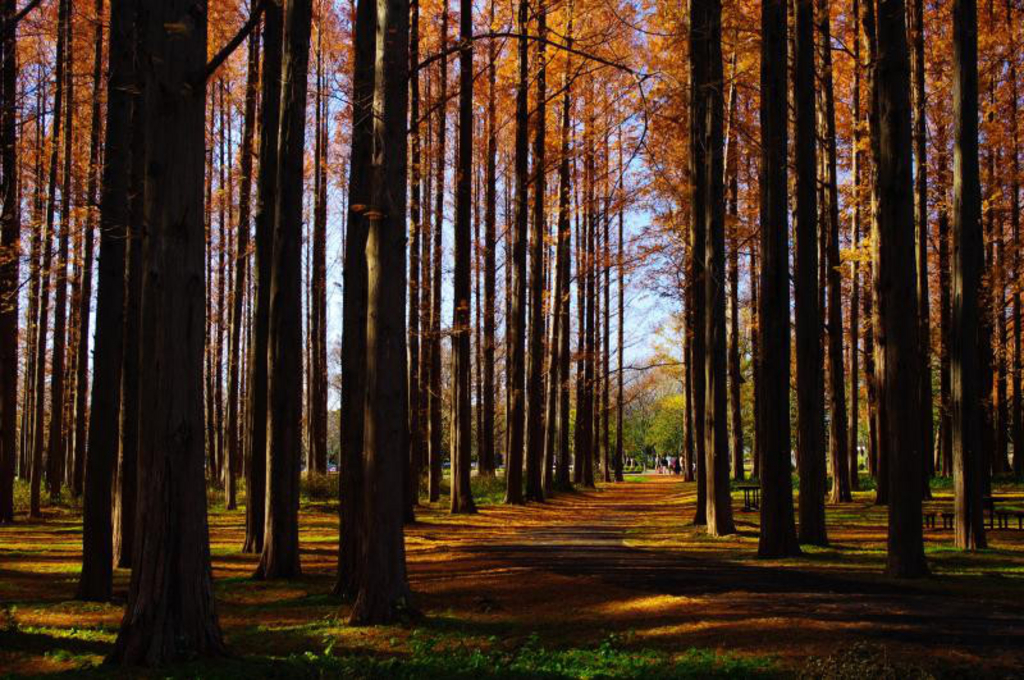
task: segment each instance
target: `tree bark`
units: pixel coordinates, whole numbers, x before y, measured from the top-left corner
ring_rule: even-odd
[[[478,453],[478,474],[493,475],[495,468],[495,330],[496,266],[496,168],[497,156],[496,83],[496,63],[497,55],[496,42],[493,38],[488,41],[488,46],[487,134],[484,188],[485,215],[484,244],[484,273],[483,356],[483,448]],[[495,0],[490,1],[490,22],[494,24]]]
[[[551,381],[557,384],[557,409],[558,428],[555,485],[558,490],[566,491],[572,488],[569,471],[570,389],[570,307],[571,303],[570,284],[571,224],[570,220],[571,180],[570,172],[571,88],[571,58],[567,53],[565,69],[562,78],[562,97],[559,172],[559,203],[556,265],[555,306],[556,339],[553,347]],[[574,2],[569,2],[565,42],[571,49],[573,37],[573,20]],[[555,389],[550,392],[554,400]]]
[[[223,655],[224,647],[215,609],[206,514],[202,391],[204,327],[203,216],[204,88],[190,87],[190,79],[204,68],[206,56],[206,3],[192,0],[167,0],[139,4],[141,65],[145,90],[147,174],[145,203],[144,292],[140,358],[141,376],[139,511],[131,583],[124,617],[110,660],[118,664],[154,666],[185,659]]]
[[[762,492],[761,525],[758,554],[763,557],[780,557],[800,554],[795,530],[790,469],[789,376],[790,356],[787,197],[787,174],[786,152],[788,144],[787,115],[788,98],[785,55],[786,37],[786,6],[784,0],[765,0],[762,5],[761,86],[761,260],[758,319],[761,356],[758,387],[763,436],[760,483]]]
[[[470,486],[472,441],[471,345],[470,307],[471,303],[472,235],[471,214],[472,196],[473,118],[473,93],[472,0],[460,0],[460,70],[458,154],[456,173],[456,214],[454,236],[455,260],[452,329],[452,395],[453,413],[451,457],[452,464],[451,493],[451,513],[473,513],[475,509]],[[404,207],[398,219],[404,219]]]
[[[705,25],[695,19],[704,12],[703,2],[690,0],[690,9],[692,18],[690,29],[690,120],[691,210],[689,263],[690,309],[689,347],[693,405],[694,446],[696,459],[697,501],[693,523],[698,526],[707,524],[707,495],[706,384],[706,278],[704,269],[706,265],[707,212],[705,141],[709,113],[703,90],[708,87],[708,56],[706,50],[699,47]]]
[[[544,399],[543,392],[544,328],[543,302],[544,294],[544,233],[546,229],[544,204],[546,192],[545,185],[546,85],[546,59],[544,42],[538,42],[536,60],[537,95],[535,116],[532,184],[534,193],[532,234],[530,240],[530,320],[529,333],[527,414],[526,429],[526,500],[543,501],[543,452],[544,446],[543,411]],[[541,5],[537,14],[538,35],[546,39],[546,13]]]
[[[430,347],[429,438],[429,501],[434,502],[440,498],[440,487],[443,475],[442,465],[443,453],[443,424],[441,411],[443,403],[441,365],[441,348],[442,270],[446,148],[448,109],[447,100],[448,64],[446,55],[440,59],[437,142],[437,164],[435,168],[435,202],[433,234]],[[447,50],[449,13],[447,1],[442,12],[441,41],[442,50]]]
[[[914,179],[916,243],[917,296],[920,325],[919,334],[921,367],[919,371],[920,391],[920,429],[923,470],[922,489],[925,498],[931,498],[929,479],[934,473],[932,452],[934,447],[930,307],[928,263],[928,173],[926,111],[923,0],[912,0],[909,15],[911,23],[910,30],[913,42],[911,55],[912,69],[913,114],[913,151],[916,174]]]
[[[526,255],[528,220],[528,65],[528,44],[527,37],[529,8],[527,0],[519,0],[517,15],[518,47],[518,83],[516,97],[515,130],[515,184],[514,213],[512,225],[512,295],[508,318],[509,405],[508,440],[506,462],[506,479],[507,483],[505,503],[520,504],[524,501],[522,483],[524,450],[525,382],[526,280]]]
[[[799,497],[799,542],[820,545],[827,544],[824,506],[825,484],[825,467],[821,325],[818,285],[817,135],[815,115],[815,72],[813,6],[812,0],[796,0],[795,53],[795,135],[796,205],[794,294],[796,329],[796,389],[798,404],[797,444],[800,488]]]
[[[377,26],[375,3],[371,0],[359,0],[356,7],[354,42],[351,151],[350,157],[347,232],[345,242],[343,305],[341,431],[342,454],[339,466],[340,526],[338,577],[334,592],[348,598],[354,597],[361,581],[363,545],[364,430],[366,401],[367,315],[368,278],[366,255],[368,228],[367,207],[370,200],[370,184],[375,51]]]
[[[0,505],[0,525],[14,523],[14,490],[15,466],[18,456],[17,425],[19,265],[20,259],[20,212],[18,204],[18,169],[16,123],[17,62],[14,17],[17,10],[15,0],[6,0],[0,10],[2,14],[0,51],[3,55],[0,71],[0,175],[2,182],[3,211],[0,215],[0,384]]]
[[[410,239],[409,254],[408,357],[409,422],[410,440],[408,474],[406,489],[406,522],[415,518],[415,508],[419,503],[419,494],[421,467],[425,449],[425,429],[422,421],[423,411],[421,407],[425,396],[421,391],[425,386],[422,380],[424,369],[420,362],[420,344],[421,286],[420,282],[422,239],[423,235],[422,220],[424,213],[421,206],[423,161],[420,130],[420,75],[418,67],[419,58],[419,35],[420,7],[419,0],[410,0],[410,113],[410,214],[409,231]]]
[[[283,40],[280,118],[278,141],[277,199],[274,223],[268,343],[268,416],[266,526],[263,550],[256,574],[260,578],[293,578],[300,575],[298,522],[302,408],[301,382],[297,379],[302,370],[301,315],[301,264],[303,169],[307,81],[311,26],[311,0],[286,0],[283,10]]]
[[[149,18],[137,0],[111,0],[109,73],[107,87],[106,138],[100,190],[100,253],[97,283],[97,307],[92,389],[83,508],[83,561],[76,594],[77,599],[105,601],[111,598],[113,555],[111,512],[112,477],[119,438],[120,397],[124,341],[125,245],[128,236],[131,169],[142,150],[133,145],[132,111],[135,98],[131,91],[142,89],[136,71],[137,19]],[[205,143],[200,135],[200,150]]]
[[[365,540],[360,585],[349,621],[356,624],[390,623],[408,607],[409,588],[406,573],[403,527],[402,469],[408,453],[408,431],[404,308],[406,301],[405,260],[407,157],[408,54],[409,42],[408,5],[406,0],[377,0],[376,60],[374,69],[370,225],[366,248],[368,279],[366,376],[365,465],[362,517]]]
[[[828,369],[829,433],[829,449],[832,472],[831,503],[852,501],[850,486],[850,471],[847,427],[848,417],[846,410],[843,341],[842,283],[839,241],[839,211],[835,117],[830,11],[828,0],[817,0],[818,24],[821,48],[821,73],[823,81],[823,125],[818,126],[824,134],[825,156],[824,160],[825,182],[822,193],[824,201],[821,213],[825,221],[821,231],[826,252]]]
[[[953,0],[953,84],[954,126],[953,228],[951,369],[952,389],[953,472],[955,495],[955,535],[957,547],[966,550],[985,549],[986,541],[982,502],[982,465],[983,417],[980,409],[983,395],[981,390],[979,344],[982,327],[979,292],[982,283],[983,251],[980,174],[978,149],[977,5],[975,0]]]
[[[879,121],[879,197],[878,252],[879,306],[883,330],[884,371],[881,391],[888,424],[881,434],[887,441],[888,466],[889,502],[888,573],[901,579],[927,575],[922,536],[921,492],[923,471],[920,426],[920,361],[912,361],[919,350],[920,319],[916,296],[905,294],[917,286],[914,232],[906,227],[913,222],[913,190],[911,157],[906,153],[912,138],[909,92],[910,79],[904,4],[902,0],[882,0],[879,4],[879,39],[877,88]]]
[[[1010,109],[1009,113],[1011,153],[1010,206],[1012,249],[1012,262],[1013,280],[1019,282],[1022,276],[1021,266],[1020,205],[1020,138],[1018,114],[1019,87],[1017,66],[1018,52],[1017,35],[1015,31],[1014,6],[1011,0],[1006,1],[1006,24],[1010,42],[1008,75],[1010,83]],[[1014,447],[1013,470],[1018,479],[1024,477],[1024,413],[1021,394],[1022,387],[1021,376],[1021,291],[1018,284],[1011,294],[1013,305],[1013,361],[1011,370],[1012,400],[1011,435]]]
[[[259,162],[255,219],[255,291],[249,364],[247,423],[247,447],[248,471],[246,479],[247,492],[246,531],[243,553],[263,553],[266,523],[268,379],[270,297],[273,255],[273,226],[277,200],[277,175],[278,155],[277,138],[280,122],[281,55],[283,34],[281,4],[269,1],[264,10],[263,55],[260,91],[261,99]],[[349,430],[344,428],[342,437],[346,437]]]

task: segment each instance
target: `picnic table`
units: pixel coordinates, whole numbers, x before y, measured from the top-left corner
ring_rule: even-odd
[[[760,508],[760,485],[746,484],[737,487],[744,492],[744,510],[749,511]]]

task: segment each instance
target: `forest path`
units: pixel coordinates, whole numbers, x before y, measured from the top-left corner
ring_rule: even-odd
[[[645,644],[682,649],[697,647],[782,656],[828,655],[857,642],[884,645],[887,653],[990,669],[1019,671],[1024,660],[1024,589],[1019,578],[1003,578],[992,572],[965,575],[941,561],[937,577],[908,583],[882,577],[884,526],[831,526],[833,547],[806,549],[804,557],[781,561],[757,559],[757,513],[736,512],[738,535],[717,540],[691,525],[696,489],[674,477],[646,476],[621,484],[603,485],[599,490],[560,495],[546,503],[520,508],[486,507],[477,518],[455,529],[442,564],[412,559],[413,589],[445,593],[448,606],[461,602],[492,622],[511,620],[542,631],[545,638],[562,633],[577,641],[613,632],[630,633]]]

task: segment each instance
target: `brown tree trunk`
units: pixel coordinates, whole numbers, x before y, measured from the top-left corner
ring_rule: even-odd
[[[623,470],[623,412],[624,408],[623,389],[624,322],[624,293],[625,289],[624,252],[624,209],[625,199],[623,157],[622,130],[621,125],[619,131],[618,150],[619,176],[618,199],[619,203],[618,212],[618,243],[617,250],[618,288],[617,370],[616,415],[616,439],[614,465],[615,481],[620,482],[624,481]]]
[[[106,133],[100,192],[100,257],[97,281],[97,307],[92,390],[83,507],[83,562],[76,595],[79,599],[105,601],[111,598],[113,557],[111,513],[112,476],[119,439],[119,417],[124,335],[125,246],[130,218],[130,171],[143,151],[134,145],[132,118],[134,91],[141,88],[136,73],[137,20],[147,18],[137,0],[111,0],[109,71],[107,88]],[[200,160],[204,143],[200,124]],[[201,388],[196,398],[202,399]]]
[[[496,60],[497,56],[496,41],[491,38],[488,42],[488,53],[487,137],[484,188],[485,215],[484,244],[483,385],[483,447],[478,453],[478,473],[493,476],[495,468],[495,323],[496,271],[496,165],[497,157],[496,102]],[[490,1],[490,22],[494,24],[495,0]]]
[[[784,0],[765,0],[762,5],[761,86],[761,258],[758,321],[761,358],[758,383],[763,445],[761,449],[761,527],[758,554],[763,557],[800,555],[794,520],[791,475],[789,392],[790,355],[787,196],[787,113],[788,99],[785,56],[786,36],[786,6]]]
[[[460,0],[460,55],[459,130],[456,176],[456,214],[454,234],[454,287],[452,330],[452,393],[453,417],[451,443],[451,513],[471,513],[475,511],[470,484],[472,444],[471,341],[470,311],[471,297],[472,227],[471,223],[473,135],[473,91],[472,0]],[[396,221],[404,220],[404,206]]]
[[[366,402],[367,316],[367,276],[366,245],[369,226],[365,208],[369,204],[371,187],[369,180],[372,145],[372,111],[374,91],[374,66],[377,24],[375,3],[371,0],[359,0],[356,6],[352,98],[352,144],[350,156],[347,231],[345,242],[342,351],[341,454],[339,466],[340,524],[337,594],[350,598],[354,597],[359,587],[364,538],[363,533],[362,502],[364,479],[364,431]]]
[[[951,364],[952,391],[953,469],[955,496],[955,534],[957,547],[971,551],[986,547],[982,501],[982,448],[984,420],[980,409],[983,397],[980,370],[979,341],[982,329],[979,289],[982,283],[983,247],[980,174],[978,147],[977,5],[975,0],[953,0],[953,74],[954,136],[952,305]]]
[[[922,489],[925,498],[931,498],[929,479],[934,473],[932,452],[934,447],[930,308],[928,261],[928,177],[925,75],[923,0],[912,0],[909,15],[911,23],[910,28],[913,44],[911,55],[912,68],[914,165],[916,172],[914,183],[916,241],[917,297],[920,322],[919,336],[921,365],[919,370],[920,392],[920,414],[921,446],[923,470]]]
[[[234,264],[234,294],[232,300],[228,375],[227,470],[228,489],[227,496],[227,509],[234,509],[236,498],[235,480],[239,470],[241,456],[239,426],[240,379],[242,354],[240,350],[241,330],[245,320],[242,315],[242,306],[246,284],[246,267],[248,256],[250,224],[250,202],[252,178],[252,154],[255,117],[256,89],[258,85],[259,57],[258,34],[254,33],[249,37],[249,45],[242,142],[241,149],[241,192],[239,198],[239,216],[237,230],[237,251]]]
[[[405,263],[407,159],[408,50],[409,41],[407,0],[379,0],[377,8],[378,25],[374,77],[370,227],[366,247],[368,273],[366,378],[365,467],[362,514],[364,545],[360,584],[349,621],[362,624],[389,623],[409,607],[403,531],[403,504],[402,470],[408,454],[408,431],[404,308],[406,301]]]
[[[51,358],[50,415],[47,451],[47,477],[49,494],[52,500],[59,498],[66,464],[65,435],[65,364],[67,341],[67,273],[70,233],[72,228],[71,207],[71,182],[74,96],[72,72],[74,49],[70,46],[73,35],[72,0],[63,0],[60,6],[63,19],[58,18],[58,29],[65,46],[63,73],[63,91],[64,99],[62,113],[64,117],[63,130],[63,151],[61,177],[60,230],[58,238],[57,268],[55,274],[55,283],[53,346]],[[51,206],[49,210],[53,210],[53,194],[51,190]]]
[[[281,56],[283,35],[281,5],[271,1],[264,8],[263,53],[260,93],[261,97],[259,164],[255,218],[255,285],[253,320],[253,338],[250,346],[247,419],[247,449],[248,468],[246,480],[247,493],[246,530],[243,552],[262,553],[264,545],[266,514],[269,327],[274,216],[276,212],[278,157],[277,137],[280,123]],[[350,432],[346,427],[342,436],[347,437]]]
[[[544,203],[546,191],[545,186],[546,82],[546,59],[544,42],[537,42],[536,71],[537,87],[534,137],[532,182],[534,194],[532,231],[530,241],[530,267],[529,271],[530,305],[527,400],[526,438],[525,445],[526,467],[526,500],[543,501],[543,467],[544,439],[543,416],[544,395],[543,384],[544,334],[543,294],[544,290],[544,233],[546,229]],[[538,35],[546,40],[546,11],[541,7],[537,16]]]
[[[94,251],[94,212],[92,208],[96,203],[101,127],[100,91],[102,86],[103,68],[103,22],[98,20],[95,27],[93,73],[93,99],[91,115],[89,165],[86,195],[87,213],[82,236],[84,243],[84,257],[78,302],[77,323],[78,334],[75,365],[74,450],[71,486],[75,498],[82,494],[84,483],[84,470],[87,446],[86,436],[89,345]],[[102,17],[104,0],[96,0],[96,17]]]
[[[950,230],[948,208],[948,173],[942,170],[939,175],[938,190],[940,198],[937,224],[939,255],[940,323],[940,410],[939,441],[936,464],[937,471],[948,478],[952,473],[952,447],[953,443],[951,389],[951,286],[950,255]],[[943,150],[939,156],[939,167],[946,168],[948,156]],[[949,138],[943,133],[940,137],[945,141]],[[938,131],[945,132],[945,127],[941,126]]]
[[[0,505],[0,525],[14,522],[14,490],[15,466],[18,456],[17,425],[18,347],[18,315],[20,243],[20,213],[18,205],[18,169],[16,123],[17,62],[14,17],[17,11],[15,0],[5,0],[0,10],[3,18],[0,22],[2,62],[0,69],[0,170],[3,210],[0,214],[0,384]]]
[[[829,418],[829,449],[833,479],[830,499],[832,503],[851,501],[849,447],[847,428],[848,416],[846,410],[843,341],[842,285],[839,234],[840,229],[837,166],[837,161],[830,10],[828,0],[817,0],[824,105],[822,110],[825,151],[824,165],[826,185],[821,193],[825,201],[821,211],[825,221],[821,231],[826,251],[828,367],[829,386],[828,390]]]
[[[913,224],[913,189],[911,156],[907,153],[912,141],[909,61],[903,0],[882,0],[879,4],[879,39],[877,88],[879,121],[879,177],[878,272],[880,297],[877,301],[884,331],[884,366],[881,395],[888,422],[881,435],[886,439],[889,470],[888,479],[882,481],[889,484],[888,559],[887,572],[893,577],[910,578],[924,575],[928,572],[923,549],[921,498],[923,472],[920,403],[920,361],[913,361],[920,349],[920,322],[916,296],[906,294],[917,285],[914,234],[906,225]]]
[[[315,157],[313,238],[312,243],[312,293],[310,301],[311,333],[310,349],[311,353],[311,389],[308,419],[310,423],[310,471],[319,474],[327,474],[327,398],[328,386],[326,307],[327,284],[326,269],[327,225],[327,168],[328,164],[327,105],[329,98],[326,92],[327,80],[323,65],[323,26],[324,18],[321,14],[318,18],[316,79],[317,89],[315,97],[316,115],[316,135],[319,142]]]
[[[812,0],[796,0],[795,53],[795,130],[796,210],[794,276],[798,418],[797,442],[800,489],[799,498],[799,542],[820,545],[827,544],[824,505],[825,486],[824,401],[818,281],[817,151],[816,147],[814,29]]]
[[[283,10],[284,35],[282,61],[280,125],[278,139],[277,199],[274,223],[268,342],[268,382],[267,505],[264,547],[256,573],[258,578],[293,578],[300,575],[298,522],[302,408],[301,382],[297,379],[302,370],[301,315],[301,258],[303,171],[308,60],[311,26],[311,0],[286,0]]]
[[[129,199],[125,271],[124,326],[121,380],[120,444],[115,474],[113,556],[117,567],[129,568],[132,562],[137,504],[140,388],[139,343],[143,269],[142,258],[145,159],[143,102],[140,93],[133,93],[131,117],[131,168],[129,178]]]
[[[570,315],[571,295],[570,291],[571,217],[570,135],[571,121],[571,59],[567,53],[565,70],[562,77],[562,97],[559,172],[559,200],[555,297],[556,340],[553,348],[551,380],[558,385],[558,428],[555,485],[558,490],[566,491],[572,488],[569,470],[570,390]],[[565,43],[571,48],[573,37],[573,20],[574,2],[569,2]],[[557,371],[555,361],[557,355]]]
[[[420,470],[425,450],[425,430],[423,426],[421,405],[424,400],[421,393],[423,369],[420,362],[420,316],[421,312],[420,283],[422,238],[423,233],[422,222],[423,211],[421,204],[423,154],[421,146],[420,123],[419,24],[420,7],[419,0],[410,0],[410,66],[413,70],[410,74],[410,135],[411,145],[410,192],[408,312],[408,362],[409,424],[410,439],[405,518],[407,522],[415,517],[415,508],[419,503]]]
[[[519,0],[517,13],[518,49],[518,81],[516,97],[515,130],[515,203],[513,220],[511,225],[512,237],[511,283],[511,304],[507,318],[509,415],[507,424],[508,440],[506,459],[506,504],[520,504],[524,501],[522,485],[524,448],[525,382],[526,282],[526,269],[528,217],[528,44],[527,37],[529,8],[527,0]]]
[[[442,463],[443,455],[443,424],[441,411],[443,402],[441,366],[441,341],[442,273],[446,146],[448,115],[447,94],[448,62],[446,54],[440,60],[440,83],[437,137],[437,155],[435,171],[435,198],[433,235],[430,346],[429,439],[429,501],[434,502],[440,498],[440,487],[443,475]],[[447,2],[442,12],[441,43],[442,49],[447,49],[449,13]]]
[[[1009,111],[1011,155],[1010,206],[1012,249],[1012,264],[1013,280],[1017,283],[1011,295],[1013,303],[1013,361],[1011,370],[1012,400],[1011,435],[1014,450],[1013,471],[1018,479],[1024,477],[1024,407],[1021,395],[1022,384],[1021,379],[1021,292],[1019,283],[1022,277],[1021,265],[1020,208],[1020,139],[1018,115],[1019,90],[1017,65],[1018,53],[1017,35],[1014,27],[1020,22],[1014,22],[1014,6],[1011,0],[1006,1],[1006,24],[1010,42],[1008,74],[1010,85],[1010,107]]]
[[[188,82],[206,66],[206,22],[193,19],[197,4],[192,0],[167,0],[139,4],[141,64],[145,86],[145,143],[147,159],[145,262],[140,364],[141,376],[139,513],[131,582],[125,613],[110,661],[126,665],[160,665],[178,660],[223,655],[224,648],[215,609],[206,514],[202,391],[204,330],[203,211],[204,87]],[[170,32],[171,25],[188,27],[184,32]],[[111,329],[120,337],[120,326]],[[197,8],[205,14],[205,2]]]
[[[705,415],[706,456],[707,530],[710,535],[721,536],[734,533],[729,480],[729,444],[727,395],[727,348],[725,310],[725,204],[724,185],[723,78],[721,35],[721,5],[718,0],[702,3],[702,13],[692,16],[690,50],[701,51],[704,62],[703,77],[696,91],[702,99],[698,109],[705,116],[701,141],[704,150],[701,192],[704,197],[704,229],[707,241],[705,261],[705,346],[706,404]]]
[[[849,373],[851,386],[847,449],[849,458],[848,468],[851,492],[860,489],[859,471],[860,425],[860,325],[861,273],[858,258],[852,258],[850,265],[851,287],[849,333]],[[853,41],[853,74],[852,107],[854,126],[852,164],[853,195],[851,232],[853,249],[858,252],[860,244],[862,219],[862,192],[861,173],[863,162],[861,123],[861,73],[862,67],[859,23],[855,23],[855,37]],[[860,15],[859,0],[853,0],[851,14],[855,20]]]
[[[707,524],[707,441],[705,436],[706,420],[706,377],[705,372],[706,336],[706,278],[704,269],[706,265],[707,209],[705,142],[708,113],[704,89],[708,88],[708,51],[699,47],[701,39],[708,39],[702,33],[704,25],[692,19],[690,29],[690,125],[691,215],[689,253],[690,321],[689,334],[690,370],[697,485],[697,501],[693,523],[698,526]],[[690,5],[691,14],[704,11],[703,2],[691,0]]]

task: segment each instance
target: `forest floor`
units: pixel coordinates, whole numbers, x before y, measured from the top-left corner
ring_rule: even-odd
[[[159,676],[210,677],[433,677],[437,678],[684,677],[1022,677],[1024,668],[1024,530],[990,531],[990,548],[972,555],[956,551],[950,530],[928,529],[924,534],[932,577],[907,583],[884,577],[886,509],[874,506],[872,492],[859,492],[852,503],[828,507],[829,547],[805,547],[803,556],[779,561],[756,558],[758,513],[742,511],[742,494],[733,492],[738,534],[717,540],[692,525],[696,487],[671,476],[643,475],[593,490],[559,495],[548,503],[516,507],[500,506],[500,483],[479,480],[480,512],[472,516],[450,516],[442,505],[420,507],[416,524],[406,529],[409,575],[417,614],[401,625],[362,629],[345,625],[349,607],[332,596],[337,544],[336,502],[305,499],[300,516],[303,578],[288,582],[257,582],[250,579],[257,557],[240,554],[245,512],[210,507],[211,546],[220,620],[232,657],[166,669]],[[115,588],[121,602],[94,604],[71,601],[80,567],[81,523],[73,507],[47,508],[44,520],[0,528],[0,675],[128,674],[99,665],[112,646],[123,609],[128,572],[117,570]],[[1024,488],[1004,486],[1009,506],[1024,510]],[[939,510],[951,507],[950,491],[939,489],[930,505]]]

